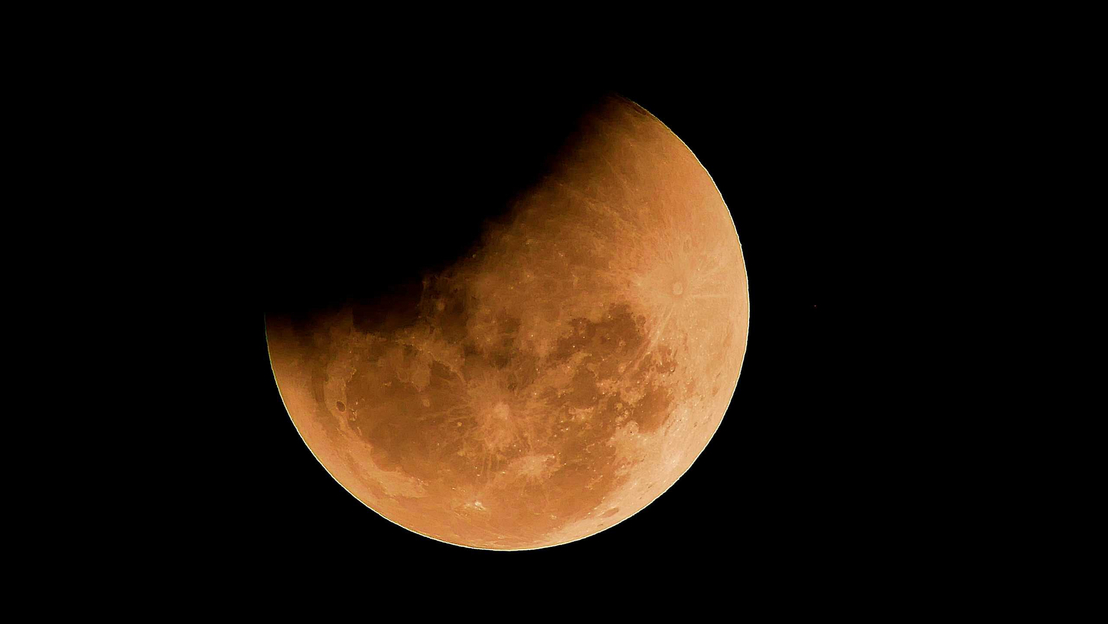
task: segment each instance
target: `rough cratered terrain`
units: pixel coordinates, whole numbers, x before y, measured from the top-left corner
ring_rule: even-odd
[[[735,227],[714,183],[687,147],[658,120],[632,102],[610,97],[583,118],[578,135],[536,186],[516,199],[507,214],[487,224],[480,244],[451,265],[366,304],[351,304],[304,325],[279,316],[266,319],[275,379],[295,425],[317,458],[347,490],[381,515],[413,531],[454,544],[493,549],[539,548],[579,539],[616,524],[649,504],[689,468],[716,430],[731,400],[745,351],[748,314],[746,276]]]

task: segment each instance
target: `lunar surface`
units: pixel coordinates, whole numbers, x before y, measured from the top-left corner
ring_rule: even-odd
[[[388,520],[419,534],[456,545],[499,550],[535,549],[571,542],[609,528],[643,509],[678,480],[703,450],[719,426],[735,391],[747,342],[748,294],[745,269],[735,225],[712,179],[684,143],[659,120],[629,100],[609,96],[583,118],[575,140],[536,185],[515,199],[503,217],[486,223],[480,241],[450,265],[370,305],[340,307],[307,323],[267,315],[266,328],[272,367],[284,403],[304,441],[330,474],[355,497]]]

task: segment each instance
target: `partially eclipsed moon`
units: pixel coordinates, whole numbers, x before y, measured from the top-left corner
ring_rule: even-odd
[[[736,387],[747,341],[748,299],[745,269],[735,226],[716,186],[690,150],[660,121],[628,100],[609,98],[584,117],[578,139],[541,182],[515,202],[506,218],[488,224],[481,243],[447,269],[424,277],[405,297],[382,302],[368,331],[350,306],[306,328],[280,318],[266,318],[271,363],[285,405],[307,445],[335,479],[368,507],[410,531],[453,544],[488,549],[531,549],[561,544],[593,535],[637,513],[667,489],[689,468],[718,428]]]

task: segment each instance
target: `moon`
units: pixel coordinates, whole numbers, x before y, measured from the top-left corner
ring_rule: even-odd
[[[576,541],[617,525],[650,504],[686,472],[717,431],[735,391],[747,343],[749,305],[746,272],[736,228],[718,188],[689,148],[655,116],[623,97],[607,96],[581,118],[576,134],[534,185],[517,196],[504,214],[484,224],[480,240],[452,263],[366,303],[349,303],[307,321],[267,314],[266,331],[273,374],[289,415],[310,451],[348,492],[383,517],[415,533],[454,545],[493,550],[537,549]]]

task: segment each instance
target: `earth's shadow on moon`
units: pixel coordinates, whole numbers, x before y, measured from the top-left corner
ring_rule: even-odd
[[[262,286],[262,305],[267,318],[288,318],[298,326],[352,304],[359,324],[387,329],[408,320],[395,315],[415,311],[422,276],[443,270],[479,243],[484,225],[506,214],[512,199],[537,183],[574,135],[582,116],[609,92],[588,89],[572,91],[536,88],[484,89],[479,96],[450,97],[449,91],[436,94],[418,90],[364,103],[352,102],[334,109],[307,112],[316,122],[273,139],[266,169],[274,211],[261,222],[272,260]]]

